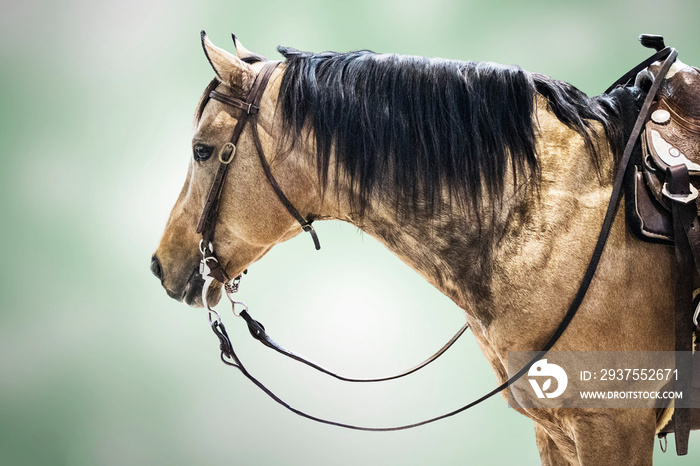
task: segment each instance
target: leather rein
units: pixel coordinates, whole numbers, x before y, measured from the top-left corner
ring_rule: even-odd
[[[268,82],[280,62],[266,62],[256,78],[245,100],[238,99],[212,90],[208,97],[238,108],[241,112],[229,142],[224,145],[219,152],[220,164],[205,202],[204,208],[197,226],[197,233],[202,233],[200,273],[204,281],[202,292],[202,301],[209,314],[209,322],[220,343],[221,359],[225,364],[238,369],[241,373],[275,401],[289,410],[305,418],[322,423],[355,430],[370,431],[397,431],[425,425],[460,413],[501,392],[521,377],[552,348],[566,329],[580,307],[597,268],[620,202],[625,175],[632,154],[660,85],[677,56],[677,51],[670,47],[665,47],[630,71],[613,84],[606,93],[618,86],[628,86],[637,73],[655,61],[664,60],[657,77],[648,92],[626,144],[616,172],[608,206],[594,250],[578,289],[562,321],[539,352],[513,376],[481,397],[453,411],[420,422],[394,427],[365,427],[342,423],[313,416],[291,406],[276,395],[250,373],[235,352],[225,327],[218,313],[211,308],[207,300],[207,294],[214,279],[222,283],[226,295],[233,307],[233,314],[245,320],[252,336],[266,346],[285,356],[303,363],[319,371],[343,381],[356,382],[376,382],[394,379],[408,375],[424,367],[442,355],[469,328],[467,323],[435,354],[419,365],[393,376],[369,379],[360,379],[341,376],[310,361],[286,349],[274,341],[265,331],[264,326],[250,316],[247,305],[233,297],[238,290],[241,277],[230,278],[215,255],[212,243],[218,210],[227,170],[236,153],[236,145],[246,125],[249,121],[257,154],[268,181],[280,201],[301,226],[302,230],[311,234],[316,250],[320,249],[320,244],[311,220],[305,219],[294,207],[285,195],[274,177],[264,153],[257,129],[260,100]],[[244,308],[236,313],[236,304]]]

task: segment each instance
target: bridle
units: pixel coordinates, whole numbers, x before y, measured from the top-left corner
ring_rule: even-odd
[[[209,314],[209,320],[213,330],[219,339],[222,353],[221,357],[224,363],[237,367],[250,379],[275,399],[281,401],[248,373],[235,354],[220,315],[208,303],[207,295],[212,282],[216,280],[223,284],[224,291],[233,307],[233,314],[244,319],[248,325],[251,335],[266,346],[286,356],[340,380],[351,382],[377,382],[391,380],[406,376],[428,365],[446,352],[469,327],[466,323],[443,347],[422,363],[395,375],[376,378],[352,378],[337,374],[284,348],[273,340],[265,331],[264,326],[250,316],[247,304],[232,297],[238,291],[241,275],[231,279],[214,252],[213,241],[217,215],[227,171],[236,154],[237,145],[247,123],[250,122],[253,140],[260,162],[269,184],[290,215],[299,223],[303,231],[310,233],[316,250],[320,250],[320,242],[311,220],[305,219],[287,198],[275,178],[265,155],[259,136],[257,127],[260,102],[267,84],[280,62],[267,62],[258,74],[245,100],[226,95],[212,90],[208,97],[240,109],[241,113],[229,141],[223,145],[218,154],[219,166],[206,199],[196,230],[202,237],[199,246],[202,257],[199,270],[204,282],[202,290],[202,301]],[[236,312],[236,305],[243,307],[240,312]]]
[[[241,111],[229,142],[223,145],[218,154],[219,166],[206,199],[203,210],[197,225],[197,233],[203,235],[200,244],[200,250],[202,257],[200,272],[205,281],[202,297],[205,307],[209,308],[206,297],[209,287],[214,279],[222,283],[227,296],[231,299],[231,294],[235,292],[240,276],[232,280],[221,265],[215,254],[212,242],[226,173],[236,154],[238,141],[249,120],[257,153],[269,183],[282,203],[288,211],[299,223],[304,231],[311,234],[316,250],[320,249],[320,244],[311,220],[304,219],[284,194],[273,175],[260,141],[257,126],[257,119],[259,112],[259,106],[263,93],[274,71],[280,62],[267,62],[257,76],[246,99],[243,100],[212,90],[208,97],[237,108]],[[208,268],[207,274],[202,273]]]
[[[320,249],[320,244],[311,219],[303,218],[286,197],[273,175],[264,153],[257,129],[260,100],[267,84],[279,62],[266,62],[256,78],[245,100],[211,91],[208,97],[242,110],[229,142],[223,145],[218,156],[220,164],[205,202],[204,208],[197,226],[197,233],[201,233],[200,250],[202,254],[200,272],[204,280],[202,295],[203,304],[209,313],[210,324],[220,343],[221,359],[224,363],[237,369],[276,402],[298,415],[318,422],[356,430],[373,431],[396,431],[420,426],[458,414],[482,402],[507,388],[521,377],[552,348],[566,329],[582,303],[596,270],[612,226],[622,194],[622,187],[631,156],[658,90],[677,55],[677,51],[670,47],[665,47],[630,71],[612,85],[606,93],[618,86],[628,86],[637,73],[655,61],[664,60],[657,76],[647,94],[625,147],[615,175],[611,196],[594,250],[578,289],[560,324],[540,351],[525,365],[507,380],[481,397],[453,411],[421,422],[395,427],[362,427],[319,418],[308,414],[289,405],[249,373],[236,354],[219,314],[208,305],[207,292],[215,279],[223,284],[225,294],[232,303],[234,315],[244,318],[252,336],[266,346],[284,355],[341,380],[353,382],[375,382],[399,378],[417,371],[442,355],[468,328],[468,324],[464,325],[450,341],[426,361],[413,368],[394,376],[371,379],[358,379],[340,376],[280,346],[265,332],[264,326],[250,316],[247,305],[231,296],[238,291],[240,277],[230,278],[215,255],[212,243],[219,204],[227,170],[236,153],[236,146],[248,120],[251,127],[254,144],[263,169],[270,185],[291,216],[295,218],[303,230],[311,234],[316,250]],[[236,313],[236,304],[244,308]]]

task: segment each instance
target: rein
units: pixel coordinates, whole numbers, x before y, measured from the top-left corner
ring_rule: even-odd
[[[285,349],[274,341],[265,331],[264,326],[250,316],[247,305],[231,296],[238,291],[240,276],[231,280],[215,256],[212,243],[216,218],[226,171],[236,152],[236,145],[246,124],[250,120],[255,147],[269,183],[286,209],[300,224],[303,230],[311,234],[316,250],[321,248],[311,220],[304,219],[285,196],[272,174],[260,141],[257,128],[257,118],[261,97],[272,74],[280,62],[267,62],[257,77],[245,101],[212,91],[208,97],[244,110],[236,125],[230,141],[224,145],[219,154],[220,166],[213,182],[196,231],[202,234],[200,272],[204,280],[202,299],[208,312],[211,326],[220,343],[221,359],[225,364],[237,368],[241,373],[275,401],[289,410],[305,418],[322,423],[355,430],[370,431],[397,431],[425,425],[460,413],[501,392],[520,378],[553,347],[566,329],[581,305],[598,266],[620,202],[625,175],[631,156],[656,95],[667,73],[677,56],[677,51],[667,46],[626,74],[608,89],[606,94],[619,85],[626,86],[638,71],[659,60],[664,60],[658,75],[649,90],[628,139],[616,172],[608,206],[594,250],[578,289],[561,322],[539,352],[513,376],[481,397],[453,411],[420,422],[394,427],[364,427],[318,418],[293,407],[277,396],[249,372],[235,352],[225,327],[218,313],[210,307],[207,301],[208,290],[214,279],[222,283],[227,297],[232,303],[234,315],[244,318],[252,336],[266,346],[282,354],[338,379],[353,382],[375,382],[399,378],[417,371],[442,355],[468,329],[468,324],[464,325],[451,340],[436,353],[418,366],[393,376],[373,379],[356,379],[340,376]],[[238,314],[235,308],[237,304],[244,308]],[[641,41],[644,46],[655,46]]]
[[[291,216],[297,220],[304,231],[310,233],[316,250],[320,250],[320,243],[311,220],[305,220],[285,195],[274,177],[261,144],[257,128],[257,116],[259,112],[259,104],[264,90],[279,62],[267,62],[259,73],[246,99],[242,100],[214,91],[210,92],[209,97],[245,111],[238,120],[229,142],[224,145],[219,153],[220,164],[206,200],[204,208],[197,226],[197,233],[203,234],[199,245],[202,258],[199,271],[204,279],[202,294],[202,300],[209,313],[211,325],[221,325],[221,331],[214,330],[221,341],[223,351],[223,346],[233,351],[219,314],[209,306],[207,296],[211,284],[216,280],[223,284],[226,295],[234,307],[233,311],[235,315],[244,319],[248,325],[251,335],[266,346],[285,356],[304,364],[339,380],[351,382],[377,382],[397,379],[413,373],[429,364],[445,353],[469,327],[466,323],[442,348],[423,362],[409,369],[395,375],[377,378],[350,378],[335,373],[309,360],[286,349],[277,343],[266,333],[263,325],[251,317],[246,304],[233,298],[232,294],[238,291],[241,275],[231,280],[215,255],[212,242],[220,199],[227,170],[236,153],[236,146],[246,124],[250,119],[253,139],[260,162],[270,185]],[[239,314],[235,312],[236,303],[244,308]]]

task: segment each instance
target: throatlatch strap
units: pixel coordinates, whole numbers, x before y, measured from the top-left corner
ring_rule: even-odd
[[[280,187],[273,175],[269,164],[265,156],[258,133],[257,124],[252,124],[253,138],[259,158],[262,167],[269,183],[275,192],[280,201],[293,218],[299,223],[304,231],[310,233],[316,250],[320,250],[320,243],[315,230],[312,225],[312,221],[306,221],[288,199]]]

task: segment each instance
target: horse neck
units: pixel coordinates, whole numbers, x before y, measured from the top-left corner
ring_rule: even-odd
[[[347,200],[350,194],[347,186],[334,186],[324,200],[325,216],[347,221],[374,237],[467,312],[486,325],[508,307],[498,295],[503,287],[517,287],[528,280],[528,272],[543,272],[539,264],[545,264],[558,243],[558,235],[570,223],[589,222],[592,228],[579,234],[594,237],[607,200],[613,166],[607,145],[603,148],[597,169],[580,136],[561,123],[547,108],[546,102],[538,101],[537,120],[540,126],[537,147],[540,166],[540,180],[518,177],[519,186],[514,186],[511,172],[507,177],[506,190],[498,200],[484,200],[478,213],[444,202],[448,209],[430,214],[418,211],[410,219],[397,216],[394,201],[374,197],[363,217],[351,213]]]

